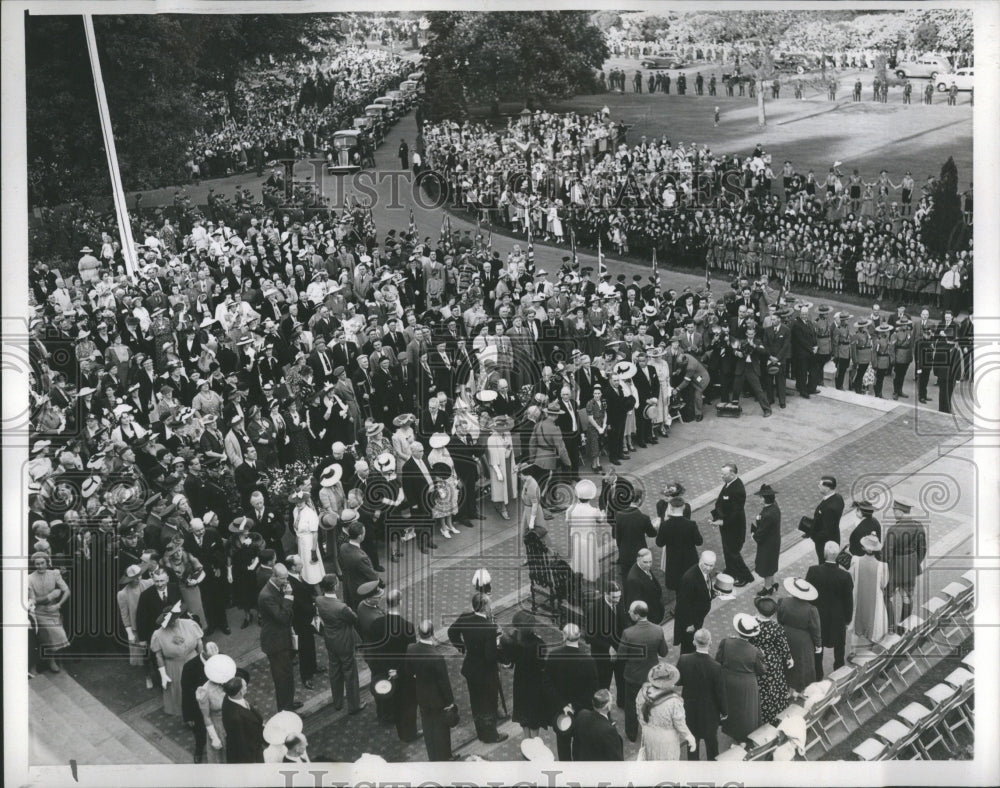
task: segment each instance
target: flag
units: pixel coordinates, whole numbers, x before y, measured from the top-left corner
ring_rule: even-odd
[[[408,231],[411,236],[415,236],[416,230],[415,219],[412,207],[409,211],[409,226]]]
[[[602,250],[602,240],[599,234],[598,241],[598,273],[599,277],[603,277],[607,270],[604,262],[604,258]]]
[[[575,231],[572,222],[570,225],[570,239],[571,245],[572,265],[574,269],[578,269],[579,264],[575,240]]]
[[[655,279],[658,273],[657,259],[656,254],[656,249],[655,244],[652,251],[652,274]]]
[[[491,219],[489,223],[488,234],[488,241],[487,245],[490,252],[492,252],[492,223]]]
[[[531,222],[530,211],[526,213],[527,241],[527,256],[533,259],[533,245],[531,231]]]

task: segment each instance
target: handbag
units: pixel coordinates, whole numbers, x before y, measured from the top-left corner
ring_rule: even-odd
[[[455,728],[459,723],[460,717],[457,706],[453,704],[449,707],[445,709],[443,713],[444,717],[444,721],[448,724],[449,728]]]
[[[813,530],[813,519],[805,516],[800,519],[798,526],[798,530],[806,537],[811,537]]]
[[[848,546],[845,546],[836,557],[836,563],[846,570],[849,570],[853,559],[853,555],[850,551]]]

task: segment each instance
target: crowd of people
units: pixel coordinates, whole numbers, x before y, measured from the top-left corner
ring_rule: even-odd
[[[334,132],[354,128],[354,119],[364,115],[365,107],[399,85],[414,70],[413,63],[395,52],[356,46],[341,49],[319,61],[269,64],[244,78],[237,90],[240,108],[236,115],[230,112],[204,112],[205,119],[216,118],[217,124],[192,141],[189,151],[188,167],[193,181],[255,170],[259,175],[269,162],[279,159],[332,154]],[[221,100],[208,97],[205,104],[217,107],[225,105]]]
[[[798,172],[790,160],[779,164],[760,144],[747,156],[714,154],[707,145],[643,138],[630,146],[623,141],[624,129],[605,112],[590,115],[541,113],[508,121],[506,128],[494,129],[480,123],[424,125],[425,165],[441,173],[454,204],[471,212],[481,224],[492,223],[532,237],[572,246],[576,244],[658,259],[672,265],[773,279],[839,292],[846,291],[908,305],[927,303],[942,307],[972,307],[971,233],[967,247],[939,255],[928,250],[923,241],[924,224],[932,208],[935,179],[930,175],[919,185],[908,170],[895,184],[887,171],[866,177],[856,169],[847,174],[836,161],[825,176]],[[964,222],[972,224],[972,186],[961,196]],[[957,293],[950,275],[958,265]]]

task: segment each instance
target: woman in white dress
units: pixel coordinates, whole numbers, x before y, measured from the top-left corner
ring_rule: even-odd
[[[319,518],[306,491],[299,490],[291,495],[289,499],[294,505],[292,527],[297,539],[298,553],[303,565],[301,574],[303,582],[312,585],[317,585],[325,574],[320,550],[319,535]]]
[[[611,532],[607,527],[605,516],[601,510],[592,504],[593,499],[597,497],[596,485],[589,478],[576,483],[575,492],[578,500],[567,509],[566,516],[570,555],[570,567],[585,583],[596,584],[601,578],[601,558],[608,541],[612,539]]]
[[[494,418],[490,423],[490,434],[487,440],[487,462],[490,472],[490,481],[491,499],[498,512],[504,520],[509,520],[510,516],[507,505],[518,497],[512,437],[511,433],[514,423],[510,416],[502,415]]]

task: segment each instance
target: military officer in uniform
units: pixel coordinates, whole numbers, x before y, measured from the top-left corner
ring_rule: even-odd
[[[896,322],[895,331],[891,340],[891,360],[893,367],[893,399],[908,398],[907,394],[903,392],[903,385],[909,367],[913,360],[913,338],[911,330],[912,322],[905,318]]]
[[[910,516],[913,504],[895,497],[892,505],[895,521],[886,531],[883,546],[883,560],[888,566],[888,581],[886,589],[886,604],[889,616],[890,630],[911,614],[916,580],[922,571],[922,565],[927,553],[927,532],[924,525]],[[898,590],[900,605],[896,608],[894,602]]]
[[[832,334],[833,328],[828,317],[833,310],[829,305],[820,305],[817,310],[817,316],[814,322],[817,350],[813,357],[814,368],[813,373],[814,382],[809,393],[815,393],[815,389],[823,385],[825,365],[833,355]]]
[[[871,324],[871,320],[863,319],[855,322],[854,326],[855,332],[851,341],[851,364],[854,370],[854,376],[850,388],[856,393],[860,394],[864,393],[863,386],[864,375],[873,359],[873,341],[868,329]]]
[[[884,378],[892,371],[892,327],[888,325],[881,325],[876,330],[876,336],[873,349],[874,357],[875,381],[874,391],[876,397],[882,398]]]
[[[853,316],[845,312],[840,312],[837,317],[838,321],[832,332],[831,338],[832,342],[834,359],[836,367],[835,385],[838,390],[843,390],[844,380],[851,362],[851,336],[850,327],[848,322]]]

